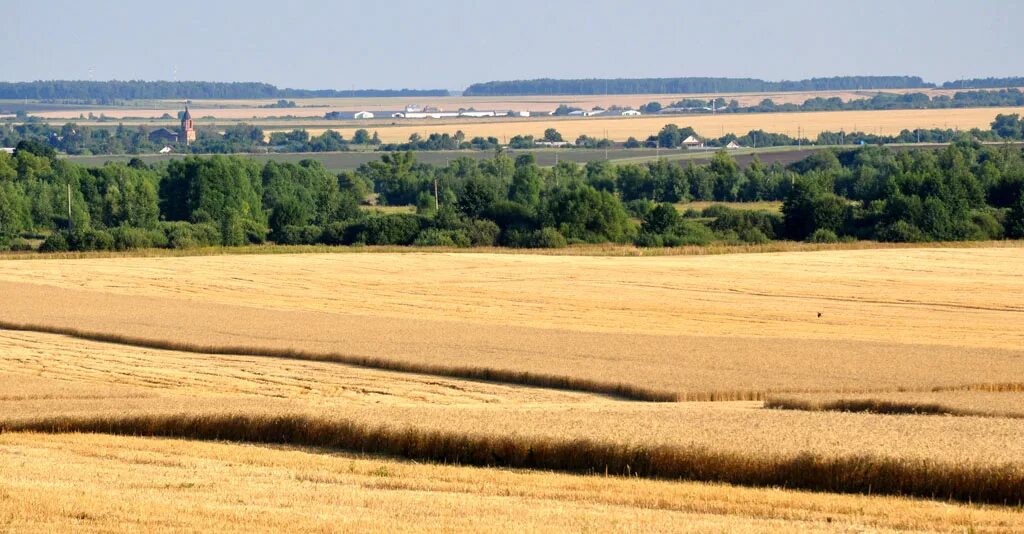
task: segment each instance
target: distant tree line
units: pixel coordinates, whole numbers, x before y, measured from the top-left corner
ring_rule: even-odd
[[[641,107],[640,111],[647,113],[664,113],[669,110],[679,113],[691,112],[696,113],[744,113],[834,111],[962,108],[975,107],[1011,107],[1024,105],[1024,94],[1018,89],[1013,88],[994,91],[968,91],[956,92],[953,96],[939,95],[932,97],[924,93],[880,93],[872,97],[845,101],[838,97],[825,98],[819,97],[808,99],[802,104],[787,103],[778,105],[770,99],[765,99],[756,105],[741,106],[736,99],[728,101],[720,97],[712,100],[684,99],[671,104],[666,108],[657,102],[651,102]]]
[[[944,89],[971,88],[989,88],[1012,87],[1024,87],[1024,77],[1008,77],[998,78],[991,77],[987,78],[976,78],[945,82],[940,86]]]
[[[94,102],[104,104],[119,100],[156,99],[226,99],[309,98],[448,96],[449,91],[440,89],[421,90],[411,89],[321,90],[281,89],[269,84],[253,82],[155,81],[117,81],[50,80],[25,82],[0,82],[0,99],[64,100],[68,99]]]
[[[817,78],[792,81],[768,81],[750,78],[726,78],[704,77],[621,79],[544,79],[505,81],[495,81],[473,84],[462,93],[467,96],[565,95],[634,94],[671,94],[733,92],[819,91],[832,90],[889,89],[926,88],[935,87],[916,76],[843,76],[839,77]]]
[[[43,239],[40,250],[122,250],[151,247],[233,246],[270,241],[284,244],[560,247],[575,243],[632,243],[642,246],[724,243],[761,243],[778,238],[822,242],[861,239],[891,241],[970,240],[1024,237],[1024,153],[1018,146],[985,146],[964,140],[941,149],[893,152],[883,147],[820,151],[788,168],[754,162],[744,170],[724,151],[717,152],[708,164],[684,166],[663,160],[617,166],[603,161],[581,165],[564,161],[549,169],[538,166],[530,154],[512,158],[499,150],[493,159],[458,158],[443,167],[419,163],[412,152],[390,152],[350,173],[332,174],[315,161],[261,164],[234,156],[193,157],[149,166],[138,160],[88,169],[59,158],[50,146],[25,141],[12,156],[0,152],[0,249],[27,249],[31,239]],[[784,202],[781,213],[720,207],[680,212],[675,204],[697,200],[739,202],[773,200]],[[382,213],[360,205],[374,202],[380,205],[415,206],[415,213]]]
[[[362,128],[354,132],[352,139],[345,139],[337,132],[329,130],[318,136],[312,136],[305,130],[295,130],[288,132],[274,132],[268,137],[262,128],[243,123],[226,127],[223,132],[211,127],[197,127],[197,140],[189,146],[179,144],[174,147],[176,151],[195,154],[219,154],[265,152],[325,152],[348,151],[352,145],[380,145],[379,137]],[[71,155],[110,155],[155,153],[165,146],[163,142],[152,143],[148,138],[152,129],[141,126],[131,127],[120,125],[114,128],[104,128],[68,123],[58,129],[43,123],[32,122],[13,126],[0,126],[0,146],[13,147],[26,140],[47,145],[57,151]]]

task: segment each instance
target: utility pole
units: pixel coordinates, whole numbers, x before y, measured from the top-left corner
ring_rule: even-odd
[[[433,182],[434,187],[435,205],[435,212],[439,211],[439,207],[438,184],[438,180],[435,176],[435,178]]]

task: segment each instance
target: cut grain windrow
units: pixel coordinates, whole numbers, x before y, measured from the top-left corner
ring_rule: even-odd
[[[419,374],[574,391],[594,393],[630,400],[649,402],[677,402],[681,400],[677,393],[657,390],[628,384],[607,382],[573,377],[480,367],[468,367],[448,366],[333,353],[319,353],[294,349],[280,349],[222,345],[206,345],[179,341],[161,340],[63,327],[17,323],[0,320],[0,330],[22,331],[55,334],[86,340],[153,349],[188,352],[200,354],[268,357],[338,363],[347,365],[398,372]]]
[[[1024,470],[1017,464],[987,465],[865,456],[822,456],[811,453],[747,455],[698,447],[615,444],[582,439],[567,440],[505,436],[495,437],[420,429],[368,425],[353,421],[320,419],[299,415],[257,416],[240,414],[199,415],[187,414],[159,415],[123,415],[88,417],[62,416],[24,419],[0,423],[0,431],[65,433],[72,432],[267,443],[322,447],[380,454],[450,464],[493,466],[685,480],[724,482],[737,485],[781,487],[840,493],[866,493],[899,495],[966,502],[1020,506],[1024,501]]]

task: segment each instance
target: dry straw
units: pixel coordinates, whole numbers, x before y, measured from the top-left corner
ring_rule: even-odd
[[[253,348],[254,347],[206,345],[175,341],[151,339],[117,334],[87,331],[74,328],[9,322],[0,320],[0,329],[63,335],[85,340],[154,349],[179,351],[203,354],[239,356],[258,356],[338,363],[375,369],[510,384],[601,394],[629,400],[652,402],[677,402],[683,399],[676,393],[627,384],[556,375],[479,367],[438,365],[335,353],[317,353],[295,349]]]
[[[203,415],[180,414],[176,415],[133,415],[86,417],[62,416],[11,421],[0,425],[0,431],[74,432],[269,443],[332,448],[453,464],[536,469],[655,478],[721,482],[749,486],[783,487],[840,493],[887,494],[1017,506],[1024,504],[1024,471],[1017,465],[986,466],[917,459],[880,458],[868,455],[825,457],[809,453],[755,456],[715,451],[702,447],[652,446],[606,443],[583,439],[570,440],[531,438],[516,436],[476,436],[457,433],[404,428],[375,427],[345,420],[326,420],[297,415],[266,416],[233,414]]]

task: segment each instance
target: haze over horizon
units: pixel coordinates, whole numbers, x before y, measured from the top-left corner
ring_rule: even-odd
[[[773,80],[850,75],[915,75],[936,83],[964,78],[1024,75],[1024,35],[1014,26],[1024,15],[1024,6],[986,0],[977,2],[969,10],[955,0],[890,2],[866,0],[850,6],[801,1],[762,3],[738,1],[716,11],[661,0],[625,5],[614,1],[562,2],[519,1],[514,8],[455,1],[426,5],[406,0],[395,0],[386,5],[342,5],[324,0],[309,1],[294,9],[264,0],[227,4],[182,0],[169,10],[166,3],[113,1],[98,7],[68,0],[40,0],[9,11],[0,44],[13,52],[0,75],[2,81],[77,79],[244,81],[266,82],[282,87],[315,89],[434,88],[460,90],[475,82],[538,78],[614,78],[715,76]]]

